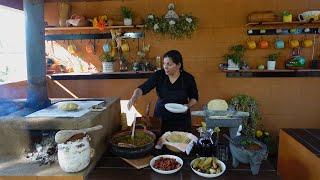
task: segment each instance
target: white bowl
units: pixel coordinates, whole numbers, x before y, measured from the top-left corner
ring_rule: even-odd
[[[175,103],[167,103],[166,105],[165,103],[165,108],[169,111],[173,113],[183,113],[187,111],[188,109],[188,107],[184,105]]]
[[[150,167],[156,172],[162,174],[172,174],[178,171],[182,168],[183,165],[183,161],[180,157],[172,155],[160,155],[158,156],[157,156],[152,159],[151,159],[150,163]],[[164,158],[171,158],[176,160],[181,166],[179,168],[172,170],[166,171],[158,169],[154,167],[155,161],[161,158],[161,157]]]
[[[222,171],[220,173],[214,174],[209,174],[200,172],[194,169],[192,166],[195,160],[198,159],[198,158],[197,158],[193,160],[190,164],[191,169],[198,175],[206,178],[210,178],[217,177],[221,175],[225,172],[226,168],[226,166],[222,161],[218,160],[216,161],[218,162],[220,166]],[[204,157],[199,157],[199,158],[203,158]]]

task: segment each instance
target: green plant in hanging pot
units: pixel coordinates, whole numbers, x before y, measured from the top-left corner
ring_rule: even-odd
[[[288,11],[283,11],[282,16],[283,22],[292,22],[292,13],[291,13]]]
[[[124,19],[124,24],[125,26],[129,26],[132,25],[133,18],[134,14],[132,10],[130,8],[123,6],[121,8],[121,13]]]
[[[103,71],[101,72],[114,72],[114,66],[115,58],[108,53],[104,53],[100,55],[99,59],[102,63],[102,65]]]
[[[145,20],[145,25],[146,29],[151,30],[156,33],[160,33],[163,35],[168,35],[173,39],[191,38],[192,35],[196,30],[198,26],[198,18],[195,17],[190,14],[185,14],[177,15],[174,10],[174,4],[170,3],[168,6],[168,11],[166,15],[161,16],[157,16],[154,14],[149,14]]]

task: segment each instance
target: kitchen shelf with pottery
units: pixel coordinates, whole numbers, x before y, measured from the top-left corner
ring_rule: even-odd
[[[62,32],[67,33],[71,33],[77,31],[93,31],[102,32],[96,27],[87,26],[85,27],[47,27],[45,28],[45,32],[46,34],[50,33],[51,34],[56,33],[60,33]],[[121,25],[123,26],[106,26],[105,30],[114,29],[131,29],[142,28],[145,26],[143,25],[135,25],[127,26]]]
[[[249,113],[248,112],[236,111],[231,107],[228,107],[228,104],[223,100],[218,99],[214,99],[214,100],[209,101],[207,105],[205,106],[203,111],[193,111],[192,110],[191,115],[196,116],[200,116],[205,118],[207,128],[211,128],[213,129],[216,127],[227,127],[229,128],[229,132],[231,137],[235,137],[237,133],[239,127],[242,123],[243,118],[248,117]]]
[[[266,78],[271,77],[320,77],[320,70],[318,69],[283,69],[269,70],[265,70],[252,69],[248,70],[222,70],[222,72],[226,73],[226,77],[231,78],[242,78],[259,77]]]
[[[249,14],[248,18],[248,22],[245,26],[247,29],[247,35],[251,36],[258,35],[286,35],[309,34],[318,34],[320,33],[319,29],[320,25],[319,16],[320,11],[307,11],[297,15],[297,21],[293,21],[293,17],[294,15],[287,11],[282,12],[282,22],[278,15],[273,12],[269,11],[264,12],[254,12]]]
[[[122,26],[106,26],[104,31],[99,30],[97,27],[88,27],[90,26],[84,27],[46,27],[45,30],[45,40],[65,40],[80,39],[78,40],[85,39],[111,39],[111,35],[112,34],[107,31],[114,29],[128,30],[130,29],[134,31],[132,32],[122,32],[122,36],[125,38],[138,39],[143,37],[145,33],[141,32],[136,32],[136,30],[141,29],[145,26],[143,25],[136,25],[126,26],[120,25]]]
[[[297,21],[287,22],[277,21],[273,21],[275,22],[254,22],[248,23],[244,26],[248,27],[252,27],[269,26],[280,26],[284,27],[295,26],[320,26],[320,21],[306,22]]]

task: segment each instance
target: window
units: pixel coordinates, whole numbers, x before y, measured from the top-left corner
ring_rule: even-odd
[[[0,6],[0,20],[1,24],[0,33],[0,84],[8,83],[13,82],[22,81],[27,79],[27,75],[25,45],[25,29],[24,12],[20,10],[14,9],[4,6]]]

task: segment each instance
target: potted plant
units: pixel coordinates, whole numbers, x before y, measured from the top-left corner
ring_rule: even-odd
[[[132,23],[133,14],[132,10],[127,7],[123,6],[121,8],[121,13],[124,19],[124,24],[125,26],[129,26],[133,24]]]
[[[280,54],[281,53],[271,53],[273,54],[269,54],[266,58],[267,58],[267,69],[270,70],[275,70],[276,64],[276,62]]]
[[[105,53],[101,54],[99,58],[102,63],[103,68],[103,72],[114,72],[114,64],[115,58],[108,53]]]
[[[230,48],[229,51],[230,53],[224,55],[223,57],[226,62],[227,60],[228,66],[227,70],[239,70],[239,66],[240,67],[242,66],[244,62],[243,59],[245,50],[245,46],[240,44],[239,45],[235,45]]]
[[[292,13],[288,12],[290,11],[285,11],[282,13],[283,21],[284,22],[292,22]]]

